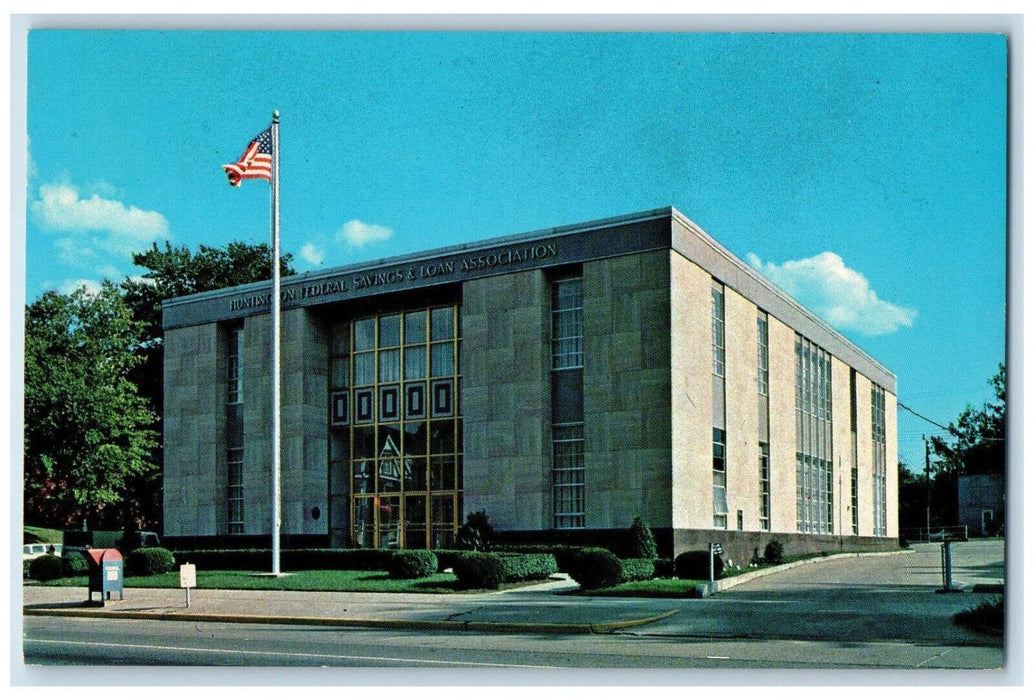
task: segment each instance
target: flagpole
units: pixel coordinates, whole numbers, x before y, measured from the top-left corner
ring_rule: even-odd
[[[274,110],[271,129],[272,145],[271,231],[272,249],[271,361],[272,421],[271,454],[272,458],[272,574],[276,576],[280,575],[280,539],[281,515],[280,474],[281,461],[280,438],[281,427],[280,422],[280,283],[279,206],[279,112]]]

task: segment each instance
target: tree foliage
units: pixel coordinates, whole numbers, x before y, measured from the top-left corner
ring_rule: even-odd
[[[995,400],[979,409],[969,406],[961,413],[957,421],[948,425],[950,438],[934,437],[930,440],[932,449],[939,459],[939,469],[955,474],[986,474],[991,473],[1004,474],[1006,461],[1006,427],[1005,423],[1006,405],[1006,377],[1004,364],[1000,364],[996,373],[990,381],[995,393]]]
[[[25,359],[24,509],[26,521],[68,526],[89,518],[109,523],[121,521],[124,509],[134,506],[128,485],[142,479],[156,487],[157,464],[152,457],[157,444],[156,417],[129,377],[142,359],[136,352],[141,340],[142,324],[133,319],[117,287],[107,282],[96,295],[81,288],[69,296],[50,291],[26,308]]]

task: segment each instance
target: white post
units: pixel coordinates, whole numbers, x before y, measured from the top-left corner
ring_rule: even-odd
[[[272,575],[280,575],[280,525],[281,517],[280,472],[281,453],[280,446],[280,321],[279,216],[279,113],[274,111],[271,129],[272,143],[272,211],[271,234],[272,242],[271,361],[272,421],[271,456],[272,462]]]

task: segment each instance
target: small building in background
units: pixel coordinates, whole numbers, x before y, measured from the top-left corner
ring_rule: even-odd
[[[976,474],[958,476],[958,524],[967,527],[969,536],[999,536],[1004,534],[1005,514],[1005,479],[1003,474]]]

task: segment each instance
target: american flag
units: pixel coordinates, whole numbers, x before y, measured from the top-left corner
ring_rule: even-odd
[[[272,127],[269,127],[250,142],[244,153],[236,163],[222,166],[228,176],[230,185],[239,187],[243,179],[260,179],[271,180],[272,160]]]

